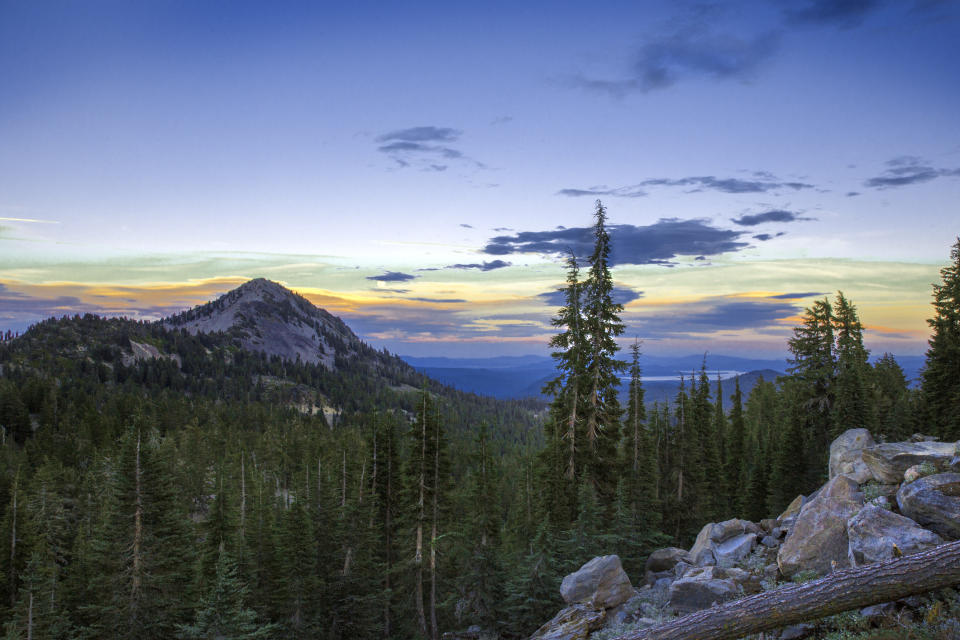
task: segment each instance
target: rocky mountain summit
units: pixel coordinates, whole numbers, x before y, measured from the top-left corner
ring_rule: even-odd
[[[338,368],[338,360],[354,358],[362,352],[374,356],[379,353],[366,346],[341,319],[314,305],[305,298],[270,280],[260,278],[249,281],[211,302],[165,319],[162,324],[169,329],[184,329],[192,334],[220,332],[231,334],[243,349],[258,351],[287,360],[320,365],[332,370]]]
[[[866,429],[853,429],[842,434],[830,446],[829,480],[811,495],[799,495],[778,518],[753,522],[737,519],[704,525],[691,549],[667,548],[656,550],[648,556],[639,588],[631,585],[616,556],[597,557],[563,580],[561,594],[568,606],[533,634],[531,640],[611,639],[661,624],[675,616],[704,610],[751,595],[778,589],[782,584],[804,582],[845,570],[908,556],[960,539],[960,445],[917,434],[909,442],[877,443]],[[917,597],[862,608],[860,617],[913,616]],[[808,637],[815,631],[814,623],[790,625],[763,637],[784,640]]]

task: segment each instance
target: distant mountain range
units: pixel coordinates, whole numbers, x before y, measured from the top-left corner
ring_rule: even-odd
[[[540,397],[542,386],[556,375],[553,360],[545,356],[526,355],[485,358],[458,358],[399,356],[405,361],[421,372],[436,380],[462,390],[502,398]],[[733,389],[732,378],[739,374],[743,393],[747,395],[759,379],[772,380],[786,372],[789,363],[785,360],[760,359],[714,354],[693,354],[676,357],[641,355],[646,401],[651,402],[663,402],[674,398],[679,388],[681,374],[687,377],[699,371],[704,361],[712,382],[716,380],[717,371],[726,383],[725,396]],[[895,356],[909,380],[916,382],[925,361],[924,356]]]

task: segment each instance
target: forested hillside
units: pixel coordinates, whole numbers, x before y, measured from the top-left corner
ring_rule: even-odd
[[[646,404],[638,360],[642,344],[636,341],[626,362],[619,353],[620,307],[612,302],[605,211],[597,204],[594,253],[585,260],[570,256],[565,301],[555,320],[557,377],[547,386],[553,400],[548,410],[530,402],[500,401],[455,391],[429,380],[395,357],[355,344],[334,364],[269,356],[233,332],[192,333],[174,326],[88,316],[44,321],[17,338],[0,342],[0,505],[0,613],[8,637],[206,638],[217,632],[235,638],[438,638],[442,632],[475,625],[506,638],[525,637],[559,609],[559,579],[597,554],[616,552],[636,581],[650,550],[667,545],[688,546],[703,523],[738,516],[755,521],[780,512],[796,495],[816,489],[827,478],[826,446],[844,430],[860,426],[893,441],[918,431],[957,440],[960,354],[960,240],[935,292],[934,333],[922,389],[911,390],[892,356],[870,365],[855,304],[841,293],[813,304],[793,333],[789,376],[759,382],[745,398],[737,382],[721,385],[702,369],[670,403]],[[626,406],[620,406],[619,375],[630,374]]]

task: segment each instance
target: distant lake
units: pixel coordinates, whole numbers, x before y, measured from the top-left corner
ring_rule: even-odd
[[[700,376],[700,370],[688,372],[678,372],[677,374],[668,376],[643,376],[641,380],[646,381],[655,382],[664,381],[679,381],[681,374],[685,379],[689,379]],[[747,372],[737,371],[721,371],[719,373],[721,380],[733,378]],[[717,371],[708,371],[708,376],[711,381],[717,380]],[[621,379],[629,382],[629,376],[625,376]]]

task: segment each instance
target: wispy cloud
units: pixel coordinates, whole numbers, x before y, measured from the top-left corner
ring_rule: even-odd
[[[658,306],[652,310],[630,316],[628,320],[631,330],[635,330],[641,337],[654,339],[692,334],[709,334],[732,331],[778,329],[788,326],[791,319],[801,312],[802,308],[792,303],[766,298],[748,298],[737,296],[718,296],[685,303]]]
[[[743,232],[716,228],[706,219],[693,219],[687,220],[668,218],[646,226],[623,224],[608,226],[611,237],[611,264],[672,264],[672,260],[679,256],[705,256],[737,251],[746,247],[748,243],[739,240]],[[588,255],[593,247],[592,229],[587,227],[554,229],[546,231],[528,231],[491,238],[483,250],[490,255],[504,255],[518,253],[536,253],[554,255],[572,250],[578,256]]]
[[[413,275],[400,272],[386,271],[385,273],[373,276],[367,276],[366,279],[369,280],[383,282],[403,282],[412,280],[418,277],[418,276]]]
[[[590,197],[608,196],[634,198],[646,196],[649,187],[689,187],[689,192],[715,191],[734,194],[755,193],[764,193],[785,190],[795,191],[816,188],[812,184],[796,181],[782,181],[766,172],[757,172],[760,179],[748,180],[737,178],[719,178],[715,176],[694,176],[679,178],[653,178],[644,180],[635,184],[619,187],[610,187],[602,185],[582,189],[578,188],[561,189],[557,194],[572,197],[592,196]]]
[[[612,292],[612,297],[614,302],[618,304],[626,305],[643,297],[643,291],[638,291],[628,286],[614,285]],[[562,287],[558,287],[557,289],[539,294],[536,297],[550,307],[559,307],[565,304],[565,293]]]
[[[457,264],[449,265],[444,268],[448,269],[475,269],[483,271],[489,271],[511,266],[512,263],[501,260],[497,260],[489,261],[485,261],[481,263]]]
[[[715,26],[720,9],[716,6],[701,6],[688,13],[677,17],[672,25],[659,29],[656,35],[641,42],[633,55],[631,62],[619,77],[607,79],[579,75],[572,78],[575,86],[620,97],[636,92],[644,93],[668,88],[682,81],[701,78],[744,81],[752,79],[767,60],[778,51],[780,36],[775,30],[745,36],[716,30]]]
[[[800,221],[809,221],[814,219],[803,217],[799,214],[795,212],[784,210],[770,210],[756,214],[744,214],[737,218],[731,218],[731,221],[740,226],[755,226],[766,223],[784,223]]]
[[[878,189],[885,189],[906,186],[928,182],[941,177],[960,177],[960,169],[949,169],[935,168],[927,161],[917,156],[900,156],[886,162],[887,169],[880,175],[869,179],[864,182],[865,186]]]
[[[25,223],[44,224],[60,224],[59,221],[48,220],[28,218],[8,217],[0,217],[0,221],[13,222]]]
[[[832,25],[842,28],[850,28],[858,26],[871,13],[878,9],[883,3],[879,0],[792,0],[784,10],[787,21],[796,24]]]
[[[458,141],[463,132],[455,128],[430,126],[418,126],[389,132],[379,136],[375,139],[380,145],[377,150],[385,154],[401,167],[415,167],[429,171],[445,171],[451,162],[466,163],[478,168],[484,168],[483,164],[466,156],[459,150],[449,145]]]

